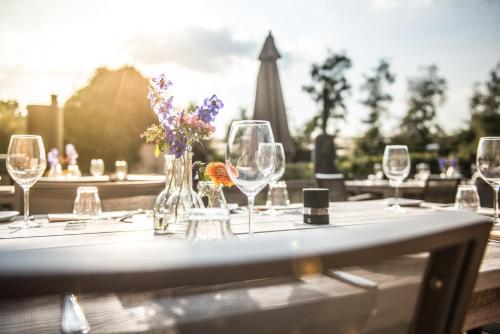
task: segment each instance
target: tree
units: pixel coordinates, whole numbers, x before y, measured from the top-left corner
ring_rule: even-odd
[[[312,121],[315,127],[321,121],[320,125],[323,133],[327,133],[329,119],[345,120],[347,109],[344,102],[346,95],[350,93],[351,86],[345,76],[345,72],[352,66],[351,60],[344,54],[335,54],[330,51],[328,56],[323,64],[313,64],[311,71],[312,84],[303,87],[303,90],[310,94],[315,102],[321,103],[322,107],[320,115],[314,117]],[[335,126],[334,134],[336,135],[339,127]]]
[[[139,136],[149,125],[157,121],[154,113],[151,109],[147,98],[148,88],[148,81],[133,67],[126,66],[117,70],[111,70],[104,68],[98,68],[87,86],[79,90],[66,102],[64,107],[65,121],[65,142],[74,144],[80,154],[79,163],[83,171],[87,169],[91,158],[102,158],[110,171],[116,160],[125,160],[132,164],[139,159],[138,151],[144,140]]]
[[[314,169],[315,173],[333,173],[335,170],[335,161],[336,153],[334,139],[339,130],[337,124],[334,124],[334,136],[327,134],[328,126],[328,121],[332,118],[336,120],[344,120],[346,116],[347,110],[344,100],[347,94],[349,94],[351,86],[345,76],[345,72],[351,67],[351,60],[344,54],[335,54],[330,51],[328,56],[323,64],[313,64],[311,71],[312,85],[302,87],[313,99],[317,103],[321,103],[322,107],[320,114],[314,117],[306,126],[306,130],[312,132],[319,124],[323,133],[315,138],[314,151]]]
[[[500,123],[500,62],[491,70],[489,80],[485,82],[484,87],[480,84],[476,84],[473,95],[470,102],[472,128],[478,136],[477,141],[480,137],[485,136],[498,135]]]
[[[24,128],[25,119],[18,112],[18,108],[19,106],[17,102],[13,100],[0,100],[0,153],[7,153],[8,147],[10,140],[10,136],[14,134],[22,132]]]
[[[370,127],[359,140],[357,145],[359,150],[364,153],[371,154],[376,154],[382,152],[385,146],[385,141],[380,131],[380,119],[383,114],[387,112],[387,103],[392,101],[392,96],[385,92],[386,86],[393,84],[395,80],[395,76],[390,70],[390,64],[384,60],[380,60],[379,65],[373,69],[372,75],[364,75],[365,81],[361,87],[361,91],[366,93],[366,97],[360,102],[369,109],[368,118],[362,121]]]
[[[485,136],[494,136],[499,134],[500,122],[500,62],[490,71],[489,78],[484,84],[478,83],[474,84],[474,90],[470,100],[470,112],[471,116],[468,123],[469,127],[458,132],[455,137],[454,147],[458,147],[458,156],[464,159],[469,159],[475,156],[479,139]]]
[[[424,151],[426,145],[432,142],[435,137],[443,135],[443,131],[435,121],[438,107],[444,103],[446,96],[447,83],[445,79],[439,75],[437,65],[430,65],[421,68],[421,75],[409,79],[408,84],[408,88],[410,95],[408,102],[408,110],[401,123],[401,133],[398,140],[408,145],[411,150],[420,151]]]

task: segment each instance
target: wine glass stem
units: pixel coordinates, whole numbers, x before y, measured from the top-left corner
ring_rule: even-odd
[[[499,223],[498,220],[498,199],[500,186],[495,185],[493,188],[494,188],[494,200],[493,204],[494,212],[494,224],[498,224]]]
[[[394,206],[397,207],[399,206],[399,185],[398,183],[395,187],[395,201]]]
[[[26,226],[30,223],[28,223],[29,217],[29,188],[23,189],[24,191],[24,223]]]
[[[249,196],[248,199],[248,205],[249,217],[249,221],[248,234],[250,239],[254,238],[253,237],[253,228],[254,212],[253,214],[254,201],[255,197],[253,196]]]

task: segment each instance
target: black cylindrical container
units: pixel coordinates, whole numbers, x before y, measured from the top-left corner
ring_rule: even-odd
[[[317,188],[304,188],[303,191],[303,202],[304,206],[303,211],[303,217],[304,223],[311,224],[329,224],[329,214],[328,210],[329,206],[329,189]]]

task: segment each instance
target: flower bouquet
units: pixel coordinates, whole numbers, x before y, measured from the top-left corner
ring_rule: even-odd
[[[216,130],[213,124],[215,117],[223,107],[223,103],[214,94],[209,98],[204,99],[203,104],[190,110],[174,107],[173,102],[174,97],[169,94],[169,89],[173,84],[163,74],[152,79],[150,83],[148,97],[151,107],[158,117],[158,124],[151,125],[142,135],[148,143],[155,143],[155,156],[165,155],[165,169],[167,176],[166,188],[157,198],[154,209],[154,226],[156,234],[165,234],[169,232],[168,228],[187,221],[189,210],[194,207],[203,207],[203,203],[197,193],[192,190],[192,148],[194,144],[210,138]]]

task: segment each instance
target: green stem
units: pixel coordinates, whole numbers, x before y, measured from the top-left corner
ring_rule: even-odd
[[[175,222],[177,222],[178,214],[178,208],[180,201],[180,200],[182,193],[182,189],[184,181],[184,176],[183,178],[184,170],[182,170],[181,175],[181,182],[179,186],[179,194],[176,202],[175,211]],[[181,168],[185,168],[184,163],[184,156],[183,156],[179,159],[181,159]]]

